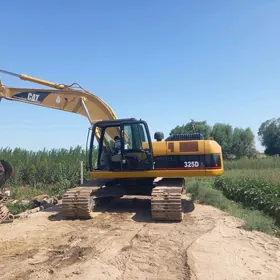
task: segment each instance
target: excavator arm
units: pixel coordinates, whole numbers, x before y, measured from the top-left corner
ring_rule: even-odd
[[[82,88],[79,84],[75,83],[71,85],[59,84],[22,74],[18,74],[3,70],[0,69],[0,73],[8,74],[24,80],[49,87],[52,89],[32,88],[19,88],[9,87],[2,84],[0,79],[0,102],[2,98],[12,101],[17,101],[50,108],[79,114],[87,117],[91,125],[100,120],[111,120],[118,119],[112,108],[99,97]],[[119,132],[111,130],[110,137],[112,138]],[[98,131],[96,135],[99,141]]]

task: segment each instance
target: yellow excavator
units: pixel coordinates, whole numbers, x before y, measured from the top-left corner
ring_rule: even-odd
[[[92,214],[96,205],[116,197],[121,197],[125,195],[143,195],[151,197],[151,213],[153,220],[172,221],[179,221],[183,220],[182,195],[185,185],[184,177],[218,176],[223,174],[224,166],[221,146],[212,139],[204,139],[200,133],[171,135],[164,140],[164,135],[160,131],[153,134],[156,141],[152,142],[148,125],[145,120],[132,118],[118,119],[112,108],[99,97],[87,91],[77,83],[69,85],[59,84],[22,74],[17,74],[4,70],[0,70],[1,73],[14,76],[27,81],[49,87],[52,89],[38,88],[16,88],[3,85],[0,79],[0,101],[2,98],[13,101],[18,101],[79,114],[88,118],[90,125],[87,147],[88,152],[87,164],[92,180],[80,186],[68,189],[64,194],[62,200],[62,213],[65,217],[72,218],[87,219],[92,218]]]

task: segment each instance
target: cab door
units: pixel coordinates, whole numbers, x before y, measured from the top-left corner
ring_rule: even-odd
[[[147,124],[143,121],[134,121],[136,122],[123,123],[121,127],[122,129],[121,146],[122,144],[122,164],[123,162],[122,169],[125,170],[131,170],[135,171],[140,170],[151,170],[154,168],[152,146],[151,139]]]

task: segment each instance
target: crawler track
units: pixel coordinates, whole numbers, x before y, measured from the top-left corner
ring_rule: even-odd
[[[153,220],[164,221],[182,221],[183,217],[182,208],[182,201],[181,196],[184,184],[184,179],[163,179],[159,184],[159,185],[154,188],[152,192],[151,203],[151,212]]]
[[[183,217],[182,204],[181,196],[184,184],[184,180],[180,178],[173,179],[165,178],[158,182],[156,187],[153,188],[151,196],[151,213],[153,220],[160,221],[182,221]],[[67,218],[78,219],[89,219],[93,218],[93,212],[96,206],[105,199],[117,194],[113,192],[117,187],[101,189],[102,183],[97,186],[80,186],[66,191],[62,199],[62,215]]]
[[[100,188],[98,187],[92,187],[87,186],[83,187],[78,187],[71,189],[70,189],[63,195],[62,202],[62,213],[64,217],[71,218],[88,219],[92,218],[92,212],[95,206],[95,200],[93,196],[94,192],[98,190]]]

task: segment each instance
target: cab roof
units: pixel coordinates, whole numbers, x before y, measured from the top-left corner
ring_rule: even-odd
[[[135,118],[122,118],[124,119],[109,120],[99,121],[94,124],[99,127],[114,126],[118,126],[124,123],[131,123],[143,121],[141,119],[139,120]]]

